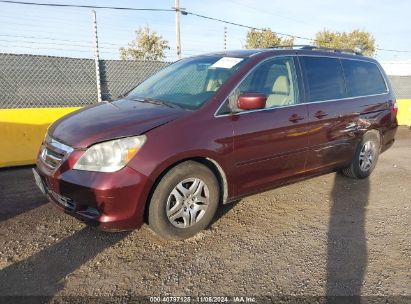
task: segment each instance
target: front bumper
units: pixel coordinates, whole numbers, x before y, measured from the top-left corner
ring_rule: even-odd
[[[59,209],[72,216],[90,225],[95,226],[102,230],[109,231],[115,231],[130,230],[138,228],[144,223],[144,208],[152,183],[146,176],[135,170],[128,167],[123,168],[117,172],[107,173],[93,172],[59,168],[55,172],[51,171],[45,166],[41,160],[38,159],[36,171],[39,175],[44,186],[46,194],[50,199]]]

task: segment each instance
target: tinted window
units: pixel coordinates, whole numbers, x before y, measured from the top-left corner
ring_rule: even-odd
[[[347,86],[348,95],[351,97],[358,96],[362,96],[376,94],[380,94],[386,92],[387,90],[383,77],[379,69],[376,64],[370,62],[351,60],[341,60],[343,68]]]
[[[339,59],[335,58],[313,57],[303,56],[301,60],[303,67],[306,81],[308,88],[307,87],[309,101],[320,101],[338,99],[346,97],[344,80],[341,65]]]
[[[269,60],[256,67],[242,82],[234,93],[230,97],[231,108],[239,111],[236,105],[239,94],[244,93],[264,93],[267,97],[266,108],[280,107],[294,104],[298,102],[298,92],[296,75],[294,61],[292,57],[282,57]]]

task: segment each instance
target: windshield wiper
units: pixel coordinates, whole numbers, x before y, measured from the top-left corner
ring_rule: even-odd
[[[173,103],[167,102],[161,100],[150,98],[136,98],[132,99],[132,100],[145,103],[149,103],[159,105],[163,105],[172,108],[176,108],[183,109],[182,107],[178,105]]]

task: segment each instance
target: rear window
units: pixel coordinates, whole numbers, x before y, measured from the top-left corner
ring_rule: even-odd
[[[349,60],[343,59],[341,60],[347,85],[347,89],[349,97],[362,96],[385,93],[387,90],[384,79],[377,65],[371,62],[360,61],[354,60]]]
[[[307,85],[308,100],[311,102],[338,99],[346,97],[344,78],[340,62],[338,58],[316,57],[302,56],[301,60]]]

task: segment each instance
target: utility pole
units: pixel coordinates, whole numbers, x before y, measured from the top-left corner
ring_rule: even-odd
[[[97,96],[98,102],[102,102],[101,87],[100,69],[99,64],[99,54],[98,39],[97,24],[96,11],[92,9],[93,19],[94,38],[95,58],[95,68],[96,74],[97,92]]]
[[[228,27],[224,26],[224,50],[228,49],[227,48],[227,28]]]
[[[176,21],[176,33],[177,57],[179,59],[181,59],[181,49],[180,30],[180,7],[179,0],[175,0]]]

